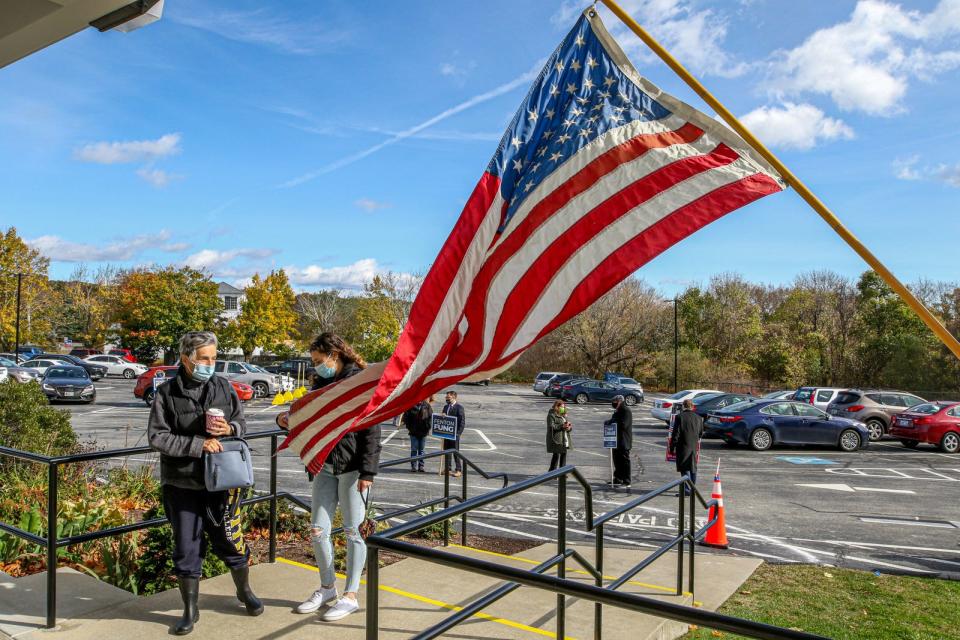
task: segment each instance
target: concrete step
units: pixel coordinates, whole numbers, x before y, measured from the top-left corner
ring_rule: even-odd
[[[304,615],[292,614],[292,607],[319,587],[317,568],[284,560],[251,567],[251,584],[266,606],[264,615],[251,619],[237,600],[229,574],[201,582],[201,619],[192,635],[202,637],[312,639],[336,629],[337,640],[360,640],[364,638],[365,609],[335,623],[323,623],[319,613]],[[381,570],[379,639],[409,638],[502,583],[494,580],[408,558]],[[181,610],[178,591],[172,590],[154,596],[130,599],[92,615],[74,616],[56,630],[23,634],[23,638],[60,638],[72,640],[101,640],[108,638],[166,639]],[[556,595],[540,590],[522,587],[447,633],[449,637],[474,638],[520,638],[555,637]],[[715,609],[753,572],[760,562],[748,559],[698,554],[696,601],[705,608]],[[685,625],[607,607],[604,611],[604,638],[637,640],[674,638],[686,631]],[[676,557],[668,553],[623,589],[687,605],[693,598],[674,594]],[[555,549],[546,544],[511,557],[462,547],[450,547],[450,551],[528,568],[551,556]],[[567,599],[567,638],[589,638],[593,636],[593,603]],[[605,554],[607,573],[617,576],[647,554],[649,550],[609,548]],[[568,563],[568,577],[592,583],[592,578]],[[579,548],[579,552],[592,559],[592,548]],[[361,606],[365,607],[366,588],[361,588]]]
[[[19,638],[45,627],[46,611],[46,571],[21,578],[13,578],[6,575],[0,576],[0,631],[10,637]],[[58,620],[71,624],[90,619],[96,612],[114,607],[121,603],[136,600],[136,596],[99,580],[87,574],[68,568],[58,568],[57,573],[57,604]]]

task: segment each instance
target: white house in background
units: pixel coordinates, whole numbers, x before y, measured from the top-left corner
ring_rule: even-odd
[[[245,298],[244,291],[224,282],[218,284],[218,296],[223,305],[223,310],[221,313],[221,319],[229,321],[237,318],[240,313]]]

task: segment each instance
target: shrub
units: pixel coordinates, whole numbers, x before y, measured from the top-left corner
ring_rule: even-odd
[[[0,445],[28,451],[44,455],[60,455],[68,453],[77,447],[77,439],[71,427],[68,412],[50,407],[45,395],[38,384],[29,383],[21,384],[8,382],[0,385]],[[0,461],[0,470],[11,464],[8,459]]]
[[[279,499],[277,503],[277,533],[304,534],[309,531],[310,523],[309,514],[297,511],[287,500]],[[247,529],[269,529],[269,516],[270,508],[269,501],[263,501],[246,508],[244,524]]]

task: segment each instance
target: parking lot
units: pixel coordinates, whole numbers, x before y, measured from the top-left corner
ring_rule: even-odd
[[[960,573],[960,517],[957,513],[957,498],[960,494],[960,455],[945,455],[929,446],[910,451],[896,441],[884,440],[854,454],[823,447],[777,447],[765,452],[729,447],[717,440],[703,440],[698,487],[709,496],[714,467],[720,461],[731,551],[772,561],[816,563],[892,572]],[[484,470],[507,472],[513,482],[547,470],[550,457],[545,452],[545,415],[552,401],[524,385],[457,386],[468,417],[461,450]],[[650,416],[649,405],[655,394],[647,394],[646,404],[634,407],[633,484],[631,490],[610,490],[603,486],[609,478],[609,455],[602,447],[601,425],[611,412],[607,404],[569,406],[575,448],[568,457],[595,486],[595,511],[603,512],[677,477],[673,464],[665,461],[665,427]],[[147,406],[132,396],[133,381],[109,378],[99,382],[96,404],[65,407],[73,413],[73,425],[81,440],[107,449],[146,444]],[[556,532],[556,487],[548,484],[480,511],[471,521],[474,532],[554,540]],[[608,529],[607,539],[626,546],[654,546],[675,535],[676,497],[663,497],[627,515]],[[374,500],[384,506],[413,504],[442,495],[443,481],[432,460],[429,474],[411,474],[406,467],[384,468],[375,485]],[[298,458],[285,451],[279,457],[279,488],[309,499],[309,483]],[[260,399],[245,406],[250,431],[272,428],[275,414],[282,409]],[[408,456],[406,430],[383,426],[383,460]],[[569,536],[575,541],[590,542],[593,538],[582,530],[582,502],[571,483]],[[253,444],[259,487],[267,487],[268,450],[264,440]],[[500,486],[470,475],[471,496]],[[134,463],[156,464],[155,454],[132,459]],[[439,442],[432,438],[427,449],[436,451]]]

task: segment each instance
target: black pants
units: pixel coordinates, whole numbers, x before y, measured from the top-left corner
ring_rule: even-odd
[[[612,450],[613,455],[614,471],[614,482],[623,484],[631,482],[631,476],[630,449],[618,448]]]
[[[458,434],[457,440],[451,440],[443,439],[443,450],[459,450],[460,439]],[[450,458],[453,457],[454,467],[455,472],[462,472],[461,459],[457,456],[447,456],[447,470],[450,470]]]
[[[231,569],[244,567],[248,565],[249,551],[244,542],[239,513],[241,490],[219,492],[185,489],[164,484],[163,489],[164,509],[172,527],[174,540],[173,562],[175,575],[179,577],[200,577],[202,562],[206,553],[208,537],[215,554]]]
[[[552,454],[552,457],[549,470],[551,471],[566,465],[566,452],[562,453],[556,453]]]

